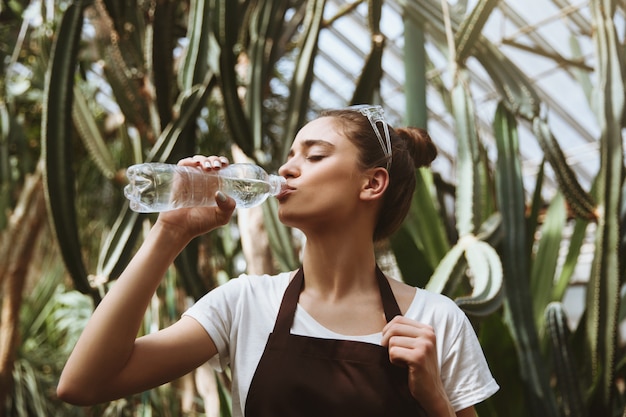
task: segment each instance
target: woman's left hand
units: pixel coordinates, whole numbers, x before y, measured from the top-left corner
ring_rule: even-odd
[[[408,383],[410,391],[413,396],[427,412],[429,416],[455,416],[454,412],[451,406],[441,380],[437,355],[436,338],[434,330],[431,326],[420,323],[402,316],[397,316],[384,327],[382,334],[382,345],[388,347],[390,362],[396,365],[406,366],[408,370]]]

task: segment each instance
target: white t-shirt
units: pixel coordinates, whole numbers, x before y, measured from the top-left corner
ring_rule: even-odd
[[[265,275],[261,276],[243,275],[231,280],[208,293],[183,314],[195,319],[205,328],[217,347],[218,353],[210,362],[219,371],[230,365],[232,375],[232,403],[234,417],[243,417],[248,390],[269,335],[272,331],[284,293],[289,283],[291,274],[286,272],[273,276]],[[441,379],[454,409],[458,411],[480,402],[494,394],[500,388],[491,374],[475,333],[468,319],[452,300],[444,296],[418,288],[415,297],[404,316],[433,327],[436,334],[438,359]],[[347,336],[335,333],[321,325],[302,308],[298,305],[291,333],[313,337],[352,340],[380,344],[382,333],[360,336]]]

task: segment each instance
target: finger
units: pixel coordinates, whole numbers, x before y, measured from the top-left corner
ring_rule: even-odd
[[[404,348],[395,346],[397,347],[389,347],[388,352],[389,360],[392,364],[400,366],[409,366],[409,361],[411,350]]]
[[[390,338],[389,347],[409,348],[414,348],[425,342],[427,338],[414,337],[410,336],[394,336]]]
[[[383,335],[390,337],[396,336],[400,336],[421,337],[419,336],[429,337],[430,335],[434,335],[434,329],[430,326],[421,324],[395,324],[391,326],[387,327],[383,330]]]
[[[209,157],[204,156],[200,155],[195,155],[191,157],[184,158],[178,161],[178,165],[203,167],[205,161],[209,160]]]
[[[214,156],[194,155],[194,156],[182,159],[178,163],[179,165],[190,166],[197,166],[201,167],[206,170],[219,169],[228,165],[229,163],[228,158],[221,156]]]
[[[386,346],[388,345],[390,338],[397,336],[418,337],[434,338],[434,330],[431,326],[408,319],[402,320],[398,320],[394,319],[383,328],[381,345]]]
[[[418,327],[425,326],[429,327],[428,325],[406,317],[401,315],[396,315],[392,320],[388,322],[386,327],[391,326],[397,324],[402,324],[413,325]]]
[[[410,337],[396,336],[391,338],[388,349],[390,361],[393,363],[401,363],[414,366],[419,364],[423,365],[429,361],[436,360],[436,345],[434,341],[428,338],[420,337]]]
[[[221,191],[217,191],[215,195],[215,199],[219,210],[226,216],[227,216],[229,219],[236,206],[235,200],[225,194]]]
[[[228,165],[228,161],[226,158],[222,157],[218,157],[214,156],[216,157],[210,157],[204,160],[203,160],[202,164],[205,169],[219,169],[224,167]]]

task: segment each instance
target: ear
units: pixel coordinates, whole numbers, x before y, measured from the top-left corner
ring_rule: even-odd
[[[366,172],[362,189],[360,195],[361,199],[368,201],[381,199],[389,183],[389,175],[387,170],[381,167],[377,167]]]

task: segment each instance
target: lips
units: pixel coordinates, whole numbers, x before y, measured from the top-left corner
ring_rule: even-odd
[[[292,192],[296,189],[289,186],[285,186],[277,196],[276,194],[276,198],[280,201],[284,200],[288,195],[292,193]]]

